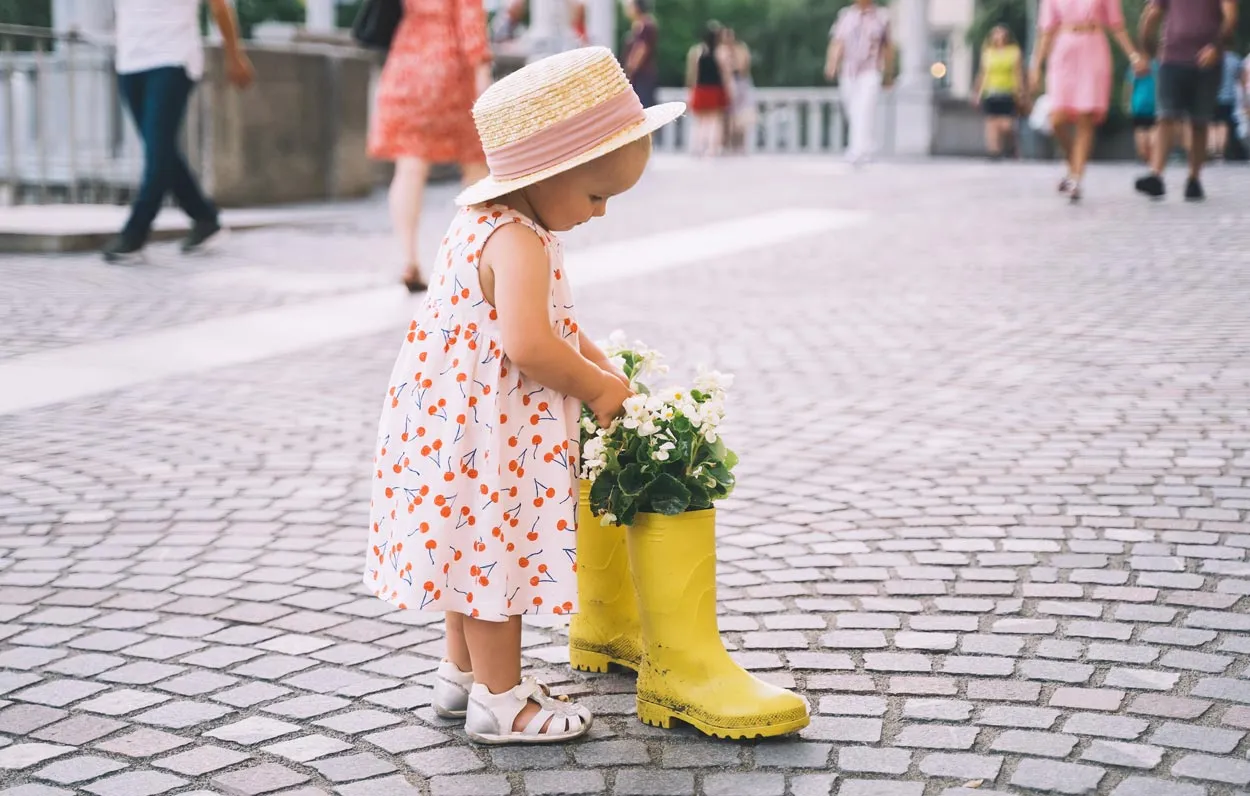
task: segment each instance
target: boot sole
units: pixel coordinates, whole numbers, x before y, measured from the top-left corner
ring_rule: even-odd
[[[570,647],[569,651],[571,668],[581,671],[596,673],[609,673],[612,664],[637,674],[639,663],[613,657],[601,653]]]
[[[810,723],[810,716],[779,724],[729,728],[710,724],[655,703],[637,699],[637,716],[645,724],[671,730],[674,720],[691,725],[707,736],[729,739],[742,739],[775,737],[789,734],[802,729]]]

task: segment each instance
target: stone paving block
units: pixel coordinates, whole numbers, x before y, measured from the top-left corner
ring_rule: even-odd
[[[786,788],[784,777],[781,773],[724,773],[712,774],[704,778],[703,789],[706,796],[784,796]]]
[[[686,796],[695,792],[694,775],[685,771],[669,771],[629,768],[617,772],[615,779],[615,793],[619,796]]]
[[[187,745],[192,741],[173,734],[147,728],[137,728],[131,732],[95,744],[95,748],[106,751],[131,757],[148,757],[158,755],[164,752]]]
[[[20,770],[32,767],[45,761],[77,751],[73,747],[55,744],[39,743],[22,743],[18,742],[0,749],[0,771],[7,770]]]
[[[1089,713],[1078,713],[1071,716],[1062,726],[1061,731],[1078,735],[1088,735],[1126,740],[1135,740],[1150,727],[1147,721],[1128,717]]]
[[[1172,689],[1179,680],[1179,675],[1174,673],[1143,669],[1132,669],[1120,667],[1115,667],[1110,670],[1104,679],[1104,684],[1109,687],[1143,690],[1168,691]]]
[[[1250,704],[1250,680],[1246,679],[1237,680],[1230,678],[1203,678],[1192,690],[1193,696],[1225,700],[1246,704]]]
[[[187,667],[148,661],[143,661],[115,668],[105,673],[100,675],[98,679],[109,682],[132,685],[144,685],[154,683],[185,671]]]
[[[1250,763],[1224,756],[1216,756],[1192,754],[1183,757],[1172,766],[1171,773],[1178,777],[1245,786],[1250,784]]]
[[[63,757],[37,771],[35,776],[61,784],[70,784],[93,779],[126,768],[126,764],[102,756],[88,755],[76,755],[71,757]]]
[[[1185,749],[1216,754],[1230,754],[1247,734],[1245,732],[1220,729],[1176,722],[1166,722],[1149,737],[1150,742],[1168,747]]]
[[[370,731],[400,723],[403,719],[392,714],[381,711],[366,709],[362,709],[336,715],[332,717],[314,722],[315,725],[346,734],[356,734]]]
[[[53,743],[80,746],[113,733],[129,725],[123,722],[99,716],[78,714],[30,734],[32,738]]]
[[[1127,708],[1128,713],[1168,718],[1181,719],[1197,719],[1206,713],[1210,708],[1212,703],[1208,701],[1160,694],[1144,694],[1134,698]]]
[[[470,773],[484,768],[485,764],[474,750],[462,747],[447,746],[404,756],[405,765],[424,776],[428,777],[456,773]]]
[[[205,736],[249,746],[264,743],[279,737],[300,731],[299,725],[259,716],[252,716],[237,722],[204,733]]]
[[[846,746],[838,749],[836,755],[838,768],[844,772],[861,773],[876,773],[892,775],[901,775],[906,773],[911,764],[912,752],[906,749],[894,748],[881,748],[861,746]]]
[[[1010,781],[1011,785],[1040,791],[1067,794],[1095,793],[1106,772],[1102,768],[1080,764],[1064,763],[1048,760],[1023,759],[1019,764]]]
[[[967,780],[981,779],[986,780],[993,780],[997,778],[1003,762],[1003,757],[989,755],[960,753],[932,753],[920,758],[919,767],[922,773],[931,777],[957,778]]]
[[[1233,663],[1233,659],[1227,656],[1184,650],[1170,650],[1159,659],[1159,665],[1166,667],[1216,674],[1222,673]]]
[[[320,772],[322,776],[334,783],[348,782],[391,773],[396,770],[396,765],[376,755],[368,753],[358,753],[344,756],[322,758],[311,761],[308,765]]]
[[[585,767],[610,767],[633,765],[645,765],[651,761],[644,742],[633,740],[608,740],[591,742],[576,745],[573,750],[574,758],[578,765]]]
[[[335,788],[335,793],[339,796],[421,796],[422,791],[415,785],[411,783],[401,774],[340,785]],[[473,791],[456,789],[458,778],[444,778],[440,777],[431,781],[431,792],[444,794],[444,796],[469,796]],[[490,792],[482,782],[484,788],[481,792],[484,796]],[[501,796],[507,796],[511,789],[502,791]],[[453,779],[450,788],[444,780]],[[494,779],[502,779],[506,787],[508,782],[500,776]],[[443,790],[435,790],[436,787]]]
[[[903,715],[904,719],[921,720],[952,721],[967,721],[971,716],[974,707],[972,703],[961,700],[951,699],[935,699],[913,698],[905,702]]]
[[[830,774],[804,774],[791,776],[789,793],[793,796],[831,796],[837,779],[836,775]]]
[[[1126,695],[1123,691],[1112,689],[1073,688],[1064,687],[1056,689],[1048,703],[1052,707],[1091,710],[1118,711]]]
[[[211,784],[232,796],[254,796],[292,787],[308,781],[309,776],[276,763],[263,763],[258,765],[217,774],[211,778]]]
[[[328,736],[317,734],[313,734],[279,742],[262,747],[262,751],[298,762],[303,763],[350,749],[352,745]]]
[[[565,749],[555,746],[501,746],[488,750],[492,763],[500,769],[508,771],[538,768],[556,768],[567,765],[570,761]],[[678,750],[685,750],[685,745],[677,747],[667,746],[660,747],[664,767],[691,767],[699,765],[694,759],[697,754],[673,754]],[[708,765],[736,765],[739,761],[739,754],[735,750],[731,755],[723,756]]]
[[[922,725],[903,725],[895,741],[895,746],[966,751],[972,747],[980,732],[979,728],[950,725],[926,724]]]
[[[96,694],[103,690],[107,690],[108,686],[85,681],[66,678],[52,682],[45,683],[11,694],[10,699],[56,707],[63,707]]]
[[[991,705],[983,708],[976,723],[988,726],[1008,727],[1034,729],[1048,729],[1052,727],[1060,715],[1058,710],[1047,708]]]
[[[136,722],[173,729],[186,729],[221,718],[234,712],[231,708],[218,705],[188,701],[176,701],[167,703],[133,717]]]
[[[441,744],[448,740],[447,735],[419,726],[405,726],[364,736],[364,740],[393,754],[398,754]],[[354,719],[346,724],[332,720],[317,722],[319,725],[349,734],[354,734],[372,729],[379,719],[375,717],[367,720],[369,727],[361,728],[360,719]],[[341,728],[347,726],[346,730]],[[343,714],[349,716],[353,714]]]
[[[250,682],[212,695],[211,699],[239,708],[246,708],[290,694],[292,690],[264,682]]]
[[[910,676],[894,676],[889,679],[888,691],[892,695],[943,696],[954,696],[958,690],[958,682],[954,679],[946,676],[936,677]]]
[[[1125,778],[1111,793],[1111,796],[1207,796],[1207,791],[1204,787],[1136,776]]]
[[[1093,675],[1094,669],[1093,665],[1083,664],[1065,663],[1043,660],[1026,660],[1021,662],[1021,672],[1027,679],[1081,684],[1086,683]]]
[[[821,697],[818,709],[821,714],[864,716],[879,717],[885,714],[886,708],[886,699],[879,697],[852,695],[832,695]]]
[[[779,742],[758,745],[755,749],[755,763],[758,768],[814,768],[823,769],[827,768],[830,754],[833,748],[832,744],[800,742]]]
[[[329,713],[353,705],[352,701],[338,697],[322,695],[310,695],[297,697],[267,706],[261,709],[265,712],[295,719],[305,719]]]
[[[606,786],[602,772],[597,770],[566,771],[543,770],[527,772],[524,776],[526,791],[533,796],[560,796],[564,794],[598,794],[606,791]]]
[[[993,681],[975,680],[969,682],[967,686],[967,698],[974,700],[1021,702],[1035,703],[1039,700],[1041,691],[1041,684],[1037,682]]]
[[[117,774],[80,787],[98,796],[154,796],[165,793],[188,784],[188,781],[168,773],[153,771],[131,771]]]
[[[1016,663],[1015,659],[992,656],[969,656],[949,655],[945,658],[942,671],[946,674],[1003,677],[1011,676],[1015,672]]]
[[[56,723],[70,714],[66,711],[41,705],[29,704],[9,706],[0,711],[0,732],[19,736],[28,734],[40,728]]]
[[[18,785],[18,786],[0,791],[0,796],[74,796],[73,792],[65,789],[39,784],[32,784]]]
[[[499,775],[470,774],[440,777],[436,777],[430,780],[430,793],[434,796],[507,796],[513,792],[507,778]],[[360,796],[368,796],[369,792],[361,791]]]
[[[113,716],[121,716],[170,701],[171,697],[132,689],[115,689],[75,706],[75,709]]]
[[[1240,706],[1232,706],[1223,713],[1221,720],[1224,725],[1245,729],[1250,729],[1250,707]]]
[[[924,783],[918,782],[891,781],[883,780],[860,780],[849,779],[843,780],[837,792],[839,796],[923,796],[925,787]]]
[[[801,737],[808,740],[854,743],[878,743],[881,739],[883,723],[881,719],[869,718],[853,718],[816,716],[812,718],[808,727],[801,731]]]
[[[245,753],[219,746],[206,745],[194,747],[188,750],[154,761],[153,765],[171,770],[190,777],[195,777],[235,765],[251,758],[251,756]]]
[[[997,751],[1046,757],[1061,758],[1067,757],[1076,746],[1078,739],[1074,736],[1055,733],[1023,730],[1009,730],[1000,734],[991,744],[991,749]]]
[[[1142,769],[1153,769],[1162,762],[1164,751],[1161,747],[1100,739],[1095,739],[1081,755],[1081,760],[1115,766]]]

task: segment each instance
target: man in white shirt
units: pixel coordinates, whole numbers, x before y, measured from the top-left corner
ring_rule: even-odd
[[[102,251],[108,262],[125,262],[138,254],[147,242],[153,222],[167,193],[171,193],[194,224],[181,249],[186,253],[198,249],[221,229],[216,206],[205,196],[180,151],[178,137],[185,116],[189,95],[202,74],[204,61],[198,14],[201,0],[116,0],[116,63],[120,89],[144,143],[144,167],[142,181],[125,227]],[[240,48],[237,21],[229,0],[208,0],[212,14],[223,36],[226,74],[232,84],[244,89],[254,78],[253,66]]]
[[[888,12],[870,0],[856,0],[855,4],[842,9],[831,30],[824,76],[830,81],[839,80],[842,105],[847,115],[849,131],[847,158],[856,165],[870,157],[875,149],[874,129],[878,100],[882,87],[892,86],[894,57],[889,28]]]

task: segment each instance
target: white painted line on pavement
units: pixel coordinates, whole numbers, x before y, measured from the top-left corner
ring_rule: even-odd
[[[400,328],[411,316],[415,302],[400,290],[389,287],[182,325],[166,329],[18,357],[0,362],[0,415],[85,397],[150,381],[269,358],[346,339]],[[569,251],[565,260],[578,285],[603,283],[666,269],[698,263],[867,222],[866,213],[804,208],[779,210]]]

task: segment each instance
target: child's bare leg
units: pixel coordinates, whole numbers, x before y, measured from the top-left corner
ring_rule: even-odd
[[[464,626],[465,615],[448,611],[445,615],[446,628],[445,632],[446,646],[446,659],[452,663],[463,672],[472,672],[471,658],[465,637]]]
[[[473,673],[475,682],[482,684],[493,694],[500,694],[518,685],[521,678],[521,622],[519,616],[513,616],[503,622],[494,622],[462,616],[463,632],[473,664]],[[531,719],[540,709],[538,704],[531,701],[521,711],[514,720],[512,729],[519,732],[524,729]]]

